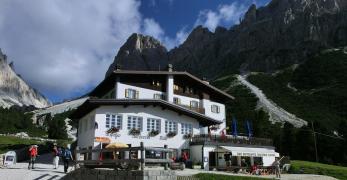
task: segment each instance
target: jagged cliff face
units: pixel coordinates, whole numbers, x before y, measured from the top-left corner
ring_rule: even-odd
[[[163,67],[168,63],[173,64],[175,70],[187,71],[201,77],[212,79],[224,72],[225,73],[235,73],[253,71],[271,72],[294,64],[301,63],[311,56],[323,49],[347,45],[347,0],[272,0],[267,6],[258,8],[253,4],[246,13],[240,24],[229,29],[218,27],[215,32],[211,32],[206,28],[199,26],[194,29],[188,37],[186,41],[178,47],[167,52],[165,48],[156,40],[150,37],[135,34],[130,37],[126,43],[120,50],[113,63],[110,67],[107,73],[108,74],[115,69],[115,64],[118,63],[122,65],[122,69],[145,70],[158,70],[159,66]]]
[[[183,70],[187,70],[197,75],[212,78],[224,71],[258,71],[269,72],[294,64],[303,62],[308,57],[316,53],[322,49],[347,45],[347,14],[346,7],[347,1],[343,0],[274,0],[266,6],[258,9],[253,4],[248,10],[240,24],[235,26],[228,30],[223,28],[217,28],[213,34],[206,29],[200,26],[193,30],[187,40],[179,47],[169,52],[170,61],[176,69]]]
[[[33,88],[32,88],[15,73],[11,66],[7,64],[7,59],[6,55],[2,54],[0,49],[0,107],[10,107],[14,105],[21,106],[34,106],[38,108],[44,108],[53,104]]]
[[[131,70],[157,70],[166,68],[167,62],[167,51],[165,47],[157,40],[152,37],[134,33],[129,37],[127,41],[120,49],[112,64],[110,66],[105,76],[107,76],[115,70],[118,64],[122,69]]]

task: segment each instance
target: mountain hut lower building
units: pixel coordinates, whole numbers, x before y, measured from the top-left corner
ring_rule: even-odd
[[[178,159],[184,151],[194,163],[199,163],[206,170],[217,168],[222,168],[226,166],[225,155],[230,153],[233,165],[241,165],[241,158],[246,158],[251,165],[255,162],[261,163],[265,166],[269,166],[278,155],[271,144],[271,140],[248,137],[224,135],[226,124],[225,102],[234,100],[232,96],[214,87],[208,83],[186,72],[175,72],[170,68],[166,71],[140,71],[116,70],[103,81],[89,94],[90,98],[84,103],[71,115],[71,119],[79,121],[77,145],[80,149],[99,149],[104,148],[109,144],[115,142],[125,143],[132,147],[138,147],[142,141],[146,146],[157,147],[167,146],[174,151],[168,156]],[[146,156],[152,157],[161,156],[158,152],[146,152]],[[96,152],[89,158],[96,159],[100,158]]]

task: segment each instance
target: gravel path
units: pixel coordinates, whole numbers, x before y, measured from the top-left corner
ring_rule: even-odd
[[[52,155],[50,154],[46,154],[38,157],[35,165],[35,169],[29,170],[28,169],[28,163],[26,162],[22,162],[18,163],[14,166],[9,168],[4,168],[0,169],[0,179],[3,180],[56,180],[61,179],[61,177],[65,176],[65,174],[63,170],[63,166],[61,163],[58,169],[53,169],[52,160]]]
[[[27,169],[29,163],[25,162],[17,163],[16,165],[10,168],[0,168],[0,179],[3,180],[57,180],[62,178],[65,174],[63,171],[63,166],[61,163],[58,169],[53,169],[52,158],[51,154],[46,154],[38,157],[35,165],[35,169],[31,170]],[[318,175],[302,174],[283,174],[281,179],[284,180],[337,180],[331,177]],[[216,171],[205,171],[197,169],[186,169],[182,171],[178,170],[176,172],[178,176],[191,176],[200,173],[207,173],[220,174],[234,176],[249,176],[251,175],[239,174],[234,174],[226,172]],[[269,175],[267,176],[260,176],[265,178],[274,179],[275,175]],[[71,166],[68,170],[72,170]],[[155,167],[150,169],[155,170]]]

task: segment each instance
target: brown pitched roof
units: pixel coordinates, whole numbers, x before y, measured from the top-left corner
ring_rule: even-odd
[[[233,100],[235,98],[234,97],[223,91],[198,78],[187,72],[181,72],[171,71],[173,72],[165,71],[144,71],[122,70],[116,70],[97,86],[94,90],[89,93],[89,96],[95,96],[100,93],[102,94],[106,93],[111,89],[113,85],[116,77],[119,77],[131,75],[144,76],[142,77],[149,76],[154,76],[173,75],[175,79],[176,78],[178,77],[180,78],[184,78],[188,80],[200,88],[208,92],[212,95],[216,96],[221,101],[225,102],[229,100]]]
[[[111,106],[118,105],[122,106],[139,105],[143,105],[144,107],[151,106],[160,106],[164,109],[168,109],[178,113],[180,115],[185,115],[193,118],[198,120],[203,126],[208,126],[222,123],[222,122],[206,116],[203,114],[201,114],[183,107],[168,102],[163,100],[141,99],[121,99],[123,100],[115,99],[89,99],[78,108],[69,118],[74,119],[72,120],[77,120],[81,118],[91,111],[101,106]]]

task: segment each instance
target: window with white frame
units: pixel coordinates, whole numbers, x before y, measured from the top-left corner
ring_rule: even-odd
[[[142,124],[143,118],[138,116],[128,116],[127,130],[128,129],[137,129],[141,131],[142,131]]]
[[[193,108],[198,108],[199,106],[199,102],[197,101],[190,101],[190,107]]]
[[[216,113],[220,113],[220,107],[216,105],[212,105],[211,108],[211,112]]]
[[[177,132],[177,122],[171,121],[165,121],[165,133],[173,132]]]
[[[112,114],[106,114],[106,125],[105,123],[106,128],[117,127],[115,128],[122,129],[122,115]]]
[[[139,97],[139,91],[138,91],[134,89],[125,89],[125,97],[131,99],[138,99]]]
[[[151,118],[147,118],[147,130],[148,132],[153,131],[158,131],[159,133],[160,129],[160,119]]]
[[[155,99],[162,99],[163,100],[164,99],[164,95],[160,94],[154,94],[153,97]]]
[[[180,98],[176,97],[174,97],[173,100],[174,104],[181,104],[181,102]]]
[[[192,134],[193,131],[192,124],[186,123],[181,123],[181,134]]]

